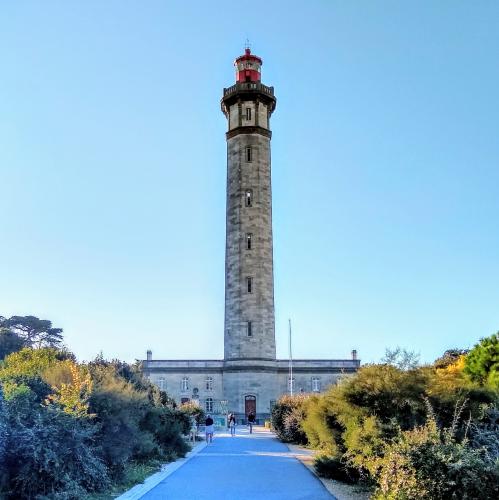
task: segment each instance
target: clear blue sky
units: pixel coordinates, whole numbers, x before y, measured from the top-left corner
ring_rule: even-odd
[[[254,53],[264,58],[263,82],[274,86],[278,102],[272,121],[276,333],[279,357],[287,356],[287,318],[293,319],[295,357],[348,357],[355,346],[363,361],[379,360],[386,347],[401,346],[420,352],[423,360],[432,360],[449,347],[467,347],[499,329],[499,3],[495,1],[378,1],[244,2],[92,1],[5,1],[0,3],[0,239],[0,315],[34,314],[64,328],[67,343],[81,359],[89,359],[102,350],[105,356],[133,360],[152,348],[155,358],[221,358],[223,352],[224,254],[225,235],[226,123],[219,106],[222,89],[234,83],[232,63],[249,37]]]

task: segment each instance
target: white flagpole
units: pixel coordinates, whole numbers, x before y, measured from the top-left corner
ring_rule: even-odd
[[[291,319],[289,319],[289,379],[290,391],[290,395],[293,396],[293,376],[292,357],[292,334],[291,323]]]

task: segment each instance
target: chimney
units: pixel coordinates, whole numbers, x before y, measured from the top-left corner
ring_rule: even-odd
[[[151,361],[152,359],[152,352],[151,350],[147,350],[147,361]]]
[[[357,360],[357,350],[353,349],[355,350],[352,350],[351,354],[352,356],[352,360],[355,360],[353,361]]]

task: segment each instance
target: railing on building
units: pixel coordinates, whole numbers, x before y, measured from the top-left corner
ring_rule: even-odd
[[[244,91],[257,92],[266,94],[271,97],[274,97],[274,87],[270,87],[258,82],[244,82],[242,83],[237,83],[228,88],[224,88],[223,94],[224,98],[228,97],[233,94],[240,91]]]

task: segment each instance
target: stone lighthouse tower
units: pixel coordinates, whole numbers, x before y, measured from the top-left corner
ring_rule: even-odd
[[[228,122],[227,141],[227,186],[225,284],[225,314],[224,361],[272,361],[276,360],[274,306],[272,221],[270,131],[269,120],[276,104],[274,89],[261,83],[261,72],[262,60],[246,48],[245,54],[235,59],[236,84],[224,90],[221,106]]]
[[[223,90],[221,108],[228,122],[227,139],[227,189],[226,212],[225,291],[224,359],[189,359],[185,360],[153,359],[151,350],[147,352],[147,359],[142,361],[145,375],[180,404],[192,401],[202,406],[206,412],[213,415],[218,425],[225,426],[225,417],[228,411],[235,413],[238,423],[245,423],[249,414],[255,414],[257,422],[262,423],[267,420],[276,401],[283,394],[307,392],[321,392],[341,377],[358,369],[360,362],[355,356],[351,359],[293,359],[291,372],[289,359],[276,359],[274,297],[271,177],[271,156],[270,152],[271,132],[269,122],[276,105],[273,88],[261,83],[262,59],[252,54],[249,48],[235,60],[236,78],[235,84]]]

